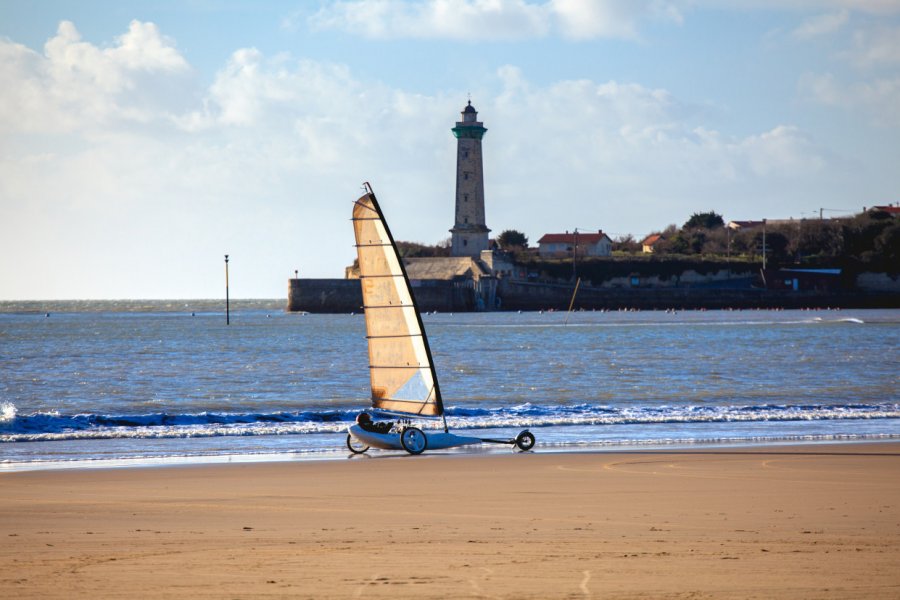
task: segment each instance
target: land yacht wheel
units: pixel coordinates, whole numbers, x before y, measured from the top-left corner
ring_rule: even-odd
[[[531,449],[535,444],[535,436],[529,431],[526,430],[519,433],[516,438],[515,441],[516,446],[522,451],[527,451]]]
[[[409,453],[415,455],[421,454],[427,447],[427,439],[424,433],[419,429],[415,427],[406,427],[402,432],[400,436],[401,445]]]
[[[348,448],[352,453],[357,454],[361,454],[366,452],[369,448],[369,446],[365,444],[350,434],[348,434],[347,437],[346,444]]]

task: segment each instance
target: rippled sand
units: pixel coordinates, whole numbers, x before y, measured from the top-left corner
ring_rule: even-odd
[[[842,445],[657,452],[480,456],[400,456],[339,461],[100,470],[5,473],[0,479],[0,598],[142,597],[461,598],[900,598],[900,444],[846,444]]]

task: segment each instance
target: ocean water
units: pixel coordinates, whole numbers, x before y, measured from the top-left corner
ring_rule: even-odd
[[[900,439],[899,310],[846,310],[842,311],[732,311],[431,314],[424,316],[451,428],[489,437],[510,437],[527,427],[538,437],[535,451],[887,439]],[[144,302],[0,303],[0,470],[67,465],[141,464],[167,461],[344,458],[346,429],[359,411],[368,407],[368,369],[363,315],[307,315],[283,313],[281,301],[237,302],[228,327],[219,302],[148,301]]]

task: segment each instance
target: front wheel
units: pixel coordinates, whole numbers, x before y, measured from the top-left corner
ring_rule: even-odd
[[[427,448],[427,439],[424,433],[419,429],[415,427],[406,427],[401,433],[400,438],[401,444],[408,453],[415,455],[421,454]]]
[[[529,431],[526,430],[519,433],[515,440],[516,446],[522,451],[527,451],[531,449],[535,444],[535,436]]]
[[[354,454],[361,454],[366,452],[369,448],[369,446],[365,444],[350,434],[348,434],[347,437],[346,444],[349,450]]]

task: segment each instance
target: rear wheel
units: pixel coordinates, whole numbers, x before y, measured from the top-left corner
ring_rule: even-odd
[[[350,434],[348,434],[347,437],[346,444],[348,448],[352,453],[357,454],[361,454],[366,452],[369,448],[369,446],[365,444]]]
[[[535,444],[535,436],[529,431],[526,430],[519,433],[515,440],[516,446],[522,451],[527,451],[531,449]]]
[[[415,455],[421,454],[427,447],[427,439],[424,433],[419,429],[415,427],[406,427],[402,432],[400,436],[401,445],[409,453]]]

